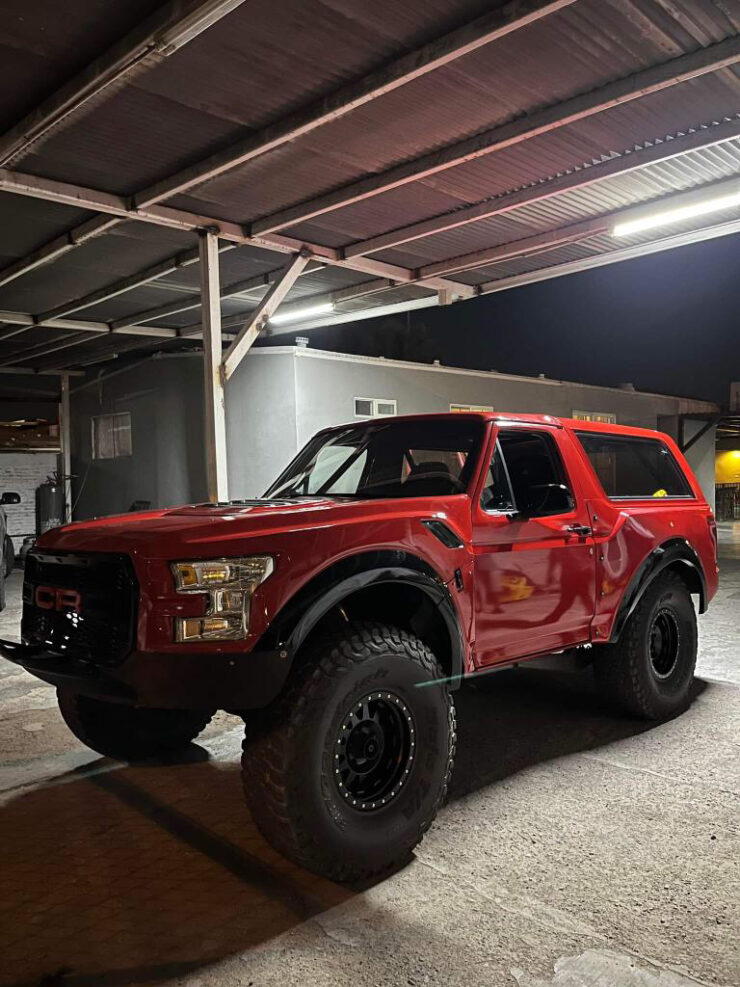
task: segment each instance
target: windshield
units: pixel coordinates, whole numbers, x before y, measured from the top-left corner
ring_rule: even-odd
[[[453,419],[432,419],[412,421],[385,420],[320,433],[312,439],[265,494],[268,498],[304,496],[337,496],[359,498],[390,498],[446,496],[465,492],[473,473],[484,429],[482,420],[461,417]]]

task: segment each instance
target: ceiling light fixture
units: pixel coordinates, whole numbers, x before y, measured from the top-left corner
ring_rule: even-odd
[[[732,208],[740,205],[740,187],[735,190],[684,205],[652,212],[640,218],[615,224],[612,232],[614,236],[627,236],[646,231],[651,229],[670,225],[694,218]]]
[[[296,321],[304,321],[308,319],[330,314],[334,312],[335,308],[333,301],[310,306],[298,307],[291,309],[286,309],[273,315],[269,319],[270,325],[280,325]]]

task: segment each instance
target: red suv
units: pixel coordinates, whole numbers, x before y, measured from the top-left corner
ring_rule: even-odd
[[[402,861],[419,842],[445,796],[456,750],[453,693],[463,681],[529,658],[577,648],[607,694],[632,716],[667,718],[687,704],[698,647],[693,594],[702,613],[717,589],[716,535],[712,514],[685,460],[669,438],[654,431],[525,415],[455,414],[371,420],[324,430],[310,441],[261,499],[167,509],[67,525],[44,534],[26,560],[21,644],[1,642],[2,654],[57,687],[61,712],[72,731],[95,751],[126,760],[187,746],[218,708],[241,714],[247,722],[242,771],[247,801],[263,835],[291,859],[337,880],[367,877]]]

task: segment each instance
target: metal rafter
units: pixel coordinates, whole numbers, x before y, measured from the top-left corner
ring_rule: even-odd
[[[0,139],[0,165],[5,165],[22,155],[53,128],[58,128],[74,113],[115,84],[119,84],[134,72],[153,66],[179,49],[240,5],[245,0],[190,0],[190,2],[168,3],[104,53],[37,107]]]
[[[602,162],[582,166],[572,172],[468,206],[444,213],[350,245],[344,249],[345,257],[364,256],[377,251],[394,248],[410,242],[510,212],[524,206],[544,201],[571,190],[586,188],[595,183],[628,173],[648,165],[666,161],[698,149],[713,147],[740,137],[740,114],[736,118],[701,127],[688,133],[658,140],[637,150],[631,149]]]
[[[92,333],[109,333],[111,329],[108,323],[100,321],[73,319],[51,319],[41,322],[31,313],[12,311],[0,311],[0,320],[20,327],[37,328],[50,328],[64,330],[80,330]],[[123,335],[146,335],[168,337],[177,335],[178,329],[170,327],[134,327],[119,331]]]
[[[199,295],[146,310],[111,322],[112,329],[117,329],[139,325],[185,311],[200,308],[201,302]],[[269,287],[282,272],[282,268],[275,271],[268,272],[235,282],[222,289],[221,300],[241,296],[247,292]],[[324,264],[312,261],[300,274],[304,275],[323,269]]]
[[[108,215],[100,215],[84,222],[46,243],[23,258],[19,259],[0,271],[0,287],[29,272],[61,256],[91,239],[104,233],[121,221]]]
[[[695,230],[661,238],[644,243],[621,248],[574,261],[567,262],[542,269],[486,282],[480,285],[481,295],[489,294],[587,270],[693,244],[718,237],[740,233],[740,219],[738,219]]]
[[[128,219],[185,231],[211,230],[221,239],[232,243],[250,245],[273,251],[290,254],[306,250],[315,259],[331,265],[379,277],[386,277],[402,283],[415,281],[415,272],[411,269],[368,258],[361,257],[346,259],[338,249],[280,234],[256,236],[250,234],[239,224],[164,206],[157,206],[135,209],[126,197],[55,180],[0,168],[0,190],[78,207]],[[428,284],[436,289],[446,289],[461,298],[473,297],[476,292],[468,285],[443,279],[435,279]]]
[[[189,189],[307,134],[324,125],[339,119],[348,113],[476,50],[571,5],[576,0],[515,0],[397,59],[355,82],[351,83],[256,133],[251,134],[230,146],[136,194],[133,199],[138,206],[147,206]]]
[[[308,263],[310,257],[303,253],[298,253],[291,258],[279,279],[275,280],[265,296],[250,314],[247,321],[231,344],[222,360],[222,372],[225,380],[230,379],[246,353],[257,338],[265,323],[276,310]]]
[[[736,64],[740,59],[740,37],[736,36],[689,54],[681,56],[561,102],[429,153],[380,173],[371,175],[299,204],[275,212],[252,223],[249,230],[252,235],[263,236],[372,197],[534,138],[605,111],[714,71]]]
[[[59,376],[63,373],[68,373],[69,376],[84,376],[84,372],[72,370],[67,371],[55,370],[46,370],[13,366],[7,367],[0,368],[0,374],[31,376],[37,375],[46,376]]]
[[[60,318],[147,284],[159,278],[198,262],[198,247],[188,250],[182,251],[150,267],[79,298],[67,302],[39,315],[40,320]],[[220,253],[235,248],[235,244],[226,243],[220,245]],[[120,328],[117,324],[111,322],[112,328]],[[127,323],[123,325],[136,325],[136,322]]]
[[[448,273],[472,270],[493,263],[543,252],[565,244],[577,242],[607,232],[612,225],[614,214],[609,215],[576,223],[570,225],[479,250],[453,258],[427,265],[420,269],[420,273]]]

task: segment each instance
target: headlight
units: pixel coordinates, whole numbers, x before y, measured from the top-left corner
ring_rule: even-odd
[[[273,559],[269,556],[254,556],[250,557],[172,563],[171,568],[174,576],[177,592],[182,593],[201,593],[207,596],[206,611],[203,617],[175,617],[175,637],[178,642],[187,642],[199,640],[229,640],[244,639],[248,634],[251,599],[257,587],[267,579],[274,569]]]

